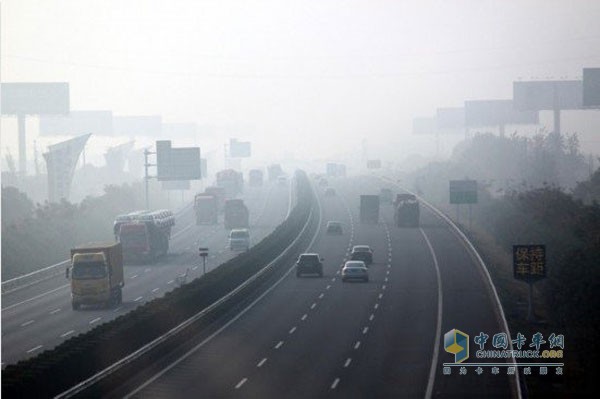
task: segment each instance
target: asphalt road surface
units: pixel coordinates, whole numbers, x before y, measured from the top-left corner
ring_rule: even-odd
[[[35,285],[2,295],[2,366],[36,355],[61,343],[74,335],[82,333],[124,314],[144,303],[162,295],[176,287],[180,277],[187,273],[186,282],[199,277],[203,274],[202,262],[198,254],[198,247],[209,247],[209,256],[207,263],[208,271],[238,254],[228,249],[227,232],[223,227],[222,221],[217,225],[196,226],[193,210],[189,205],[176,216],[176,224],[171,237],[169,255],[150,265],[125,266],[125,286],[123,290],[123,305],[114,309],[86,309],[74,312],[71,308],[69,283],[64,276],[59,276]],[[285,219],[290,203],[289,187],[272,184],[262,188],[246,187],[244,198],[250,213],[250,223],[251,243],[257,243]]]
[[[393,226],[392,206],[383,204],[380,223],[376,225],[359,224],[358,219],[359,194],[378,194],[383,183],[372,177],[345,179],[330,179],[330,185],[338,191],[336,196],[324,197],[319,186],[323,218],[320,231],[312,247],[306,252],[318,252],[325,260],[324,277],[297,277],[292,272],[257,302],[232,321],[222,320],[223,328],[192,350],[144,380],[128,393],[129,397],[150,398],[189,398],[208,397],[281,398],[473,397],[511,397],[512,391],[504,368],[499,375],[492,375],[488,369],[480,376],[470,367],[465,375],[459,375],[458,368],[454,368],[451,375],[443,375],[443,363],[453,363],[454,357],[443,349],[443,334],[455,328],[473,336],[481,331],[491,335],[503,331],[495,316],[492,298],[475,263],[460,241],[443,222],[422,207],[420,228],[400,228]],[[352,245],[367,244],[374,249],[374,262],[369,268],[370,282],[342,283],[339,273]],[[342,221],[345,233],[340,236],[326,235],[325,226],[328,220]]]

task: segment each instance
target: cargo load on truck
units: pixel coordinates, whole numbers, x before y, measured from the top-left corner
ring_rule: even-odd
[[[360,223],[368,223],[377,224],[379,221],[379,212],[380,202],[379,195],[360,195]]]
[[[269,181],[273,182],[277,180],[278,178],[284,174],[282,168],[280,164],[272,164],[267,168],[268,176]]]
[[[394,203],[395,208],[394,217],[394,221],[397,227],[418,227],[420,214],[419,204],[414,194],[398,194]]]
[[[232,169],[226,169],[218,172],[216,176],[216,183],[218,187],[224,188],[225,192],[225,198],[230,199],[235,198],[243,192],[243,176],[241,172],[238,172]]]
[[[253,169],[249,171],[249,185],[253,187],[263,186],[263,173],[261,170],[257,169]]]
[[[229,230],[237,228],[249,228],[249,214],[248,209],[245,205],[242,199],[230,199],[225,202],[224,217],[224,227]]]
[[[67,270],[67,276],[71,281],[72,310],[77,310],[83,305],[103,305],[108,307],[117,306],[122,302],[122,289],[124,285],[123,268],[123,255],[121,243],[91,243],[71,249],[71,265]]]
[[[168,210],[158,210],[156,211],[137,211],[122,215],[117,216],[114,225],[114,230],[115,238],[122,244],[123,250],[123,256],[126,263],[144,263],[154,261],[159,257],[164,255],[168,252],[171,230],[175,223],[175,219],[172,212]]]
[[[206,193],[200,193],[195,195],[194,202],[194,209],[196,217],[196,225],[207,224],[214,224],[218,223],[218,206],[217,199],[214,195]]]

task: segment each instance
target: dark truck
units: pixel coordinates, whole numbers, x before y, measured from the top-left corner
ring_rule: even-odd
[[[394,221],[397,227],[418,227],[420,214],[419,204],[414,194],[398,194],[394,203],[395,208],[394,217]]]
[[[249,214],[248,209],[245,205],[242,199],[231,199],[225,201],[224,216],[224,227],[229,230],[239,228],[249,228]]]
[[[379,195],[360,195],[360,223],[364,223],[377,224],[379,221],[379,216],[380,200]]]

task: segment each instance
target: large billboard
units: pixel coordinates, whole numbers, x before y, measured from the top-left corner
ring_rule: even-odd
[[[583,97],[582,101],[584,107],[595,108],[600,108],[600,68],[583,68]]]
[[[582,99],[583,95],[582,88],[582,81],[577,80],[563,81],[535,81],[513,82],[513,100],[515,109],[526,111],[527,110],[552,110],[556,109],[565,110],[574,110],[582,108]]]
[[[157,175],[158,181],[175,180],[197,180],[201,179],[200,147],[195,147],[175,148],[171,146],[171,141],[167,140],[156,141]]]
[[[236,139],[230,139],[230,143],[229,147],[230,153],[230,157],[235,158],[243,158],[251,156],[251,142],[241,142]]]
[[[63,199],[69,198],[72,181],[76,165],[80,155],[85,145],[91,134],[87,134],[53,145],[49,146],[49,151],[43,154],[47,164],[48,180],[48,198],[50,202],[57,202]]]
[[[115,135],[126,136],[140,136],[157,137],[161,136],[162,130],[162,116],[117,116],[113,118],[113,127]]]
[[[45,82],[41,83],[2,83],[0,86],[0,106],[2,115],[34,115],[57,114],[68,114],[70,106],[69,89],[69,84],[65,82]]]
[[[90,133],[103,136],[113,136],[113,116],[111,111],[72,111],[67,115],[42,115],[39,119],[39,129],[40,135],[77,135]]]
[[[513,100],[483,100],[479,101],[465,101],[465,126],[470,127],[497,126],[511,124],[539,124],[539,118],[538,111],[520,111],[513,108]]]
[[[459,129],[464,130],[465,126],[465,109],[462,107],[451,107],[447,108],[438,108],[436,112],[436,121],[438,129]]]

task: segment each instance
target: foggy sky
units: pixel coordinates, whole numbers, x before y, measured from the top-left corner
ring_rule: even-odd
[[[194,122],[201,124],[253,127],[235,135],[242,140],[251,140],[266,153],[289,151],[300,155],[314,145],[313,151],[320,156],[355,150],[363,138],[368,138],[370,151],[388,156],[416,152],[422,140],[411,135],[412,117],[433,115],[437,107],[461,106],[465,100],[511,98],[513,80],[537,78],[580,78],[582,67],[600,67],[600,1],[479,1],[128,1],[108,0],[100,1],[9,0],[1,3],[1,81],[68,81],[71,89],[71,110],[109,109],[116,115],[162,115],[164,122]],[[16,122],[3,118],[2,148],[16,144]]]

